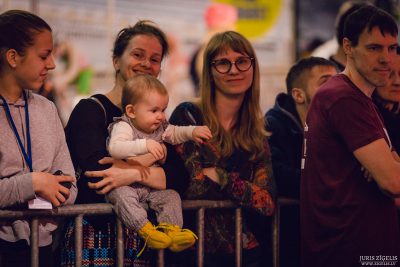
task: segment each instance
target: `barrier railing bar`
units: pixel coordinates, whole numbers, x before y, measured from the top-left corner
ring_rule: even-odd
[[[117,230],[117,242],[116,246],[117,250],[117,266],[119,267],[123,267],[124,265],[124,244],[123,227],[123,223],[119,220],[121,219],[116,218]]]
[[[49,210],[0,210],[0,219],[23,219],[35,217],[71,217],[79,215],[88,216],[106,215],[113,214],[113,208],[111,204],[103,203],[98,203],[96,204],[83,204],[69,205],[56,208]],[[237,208],[238,206],[232,202],[227,200],[225,201],[197,200],[186,200],[182,202],[182,206],[184,210],[196,210],[200,208],[210,209],[229,208]]]
[[[158,254],[157,265],[159,267],[164,267],[165,263],[164,254],[164,249],[160,249],[162,250],[158,250]]]
[[[272,217],[272,253],[273,267],[279,267],[280,265],[279,258],[280,252],[279,248],[280,224],[280,206],[279,199],[276,204],[274,213]]]
[[[204,263],[204,219],[205,211],[204,207],[200,208],[199,208],[197,212],[197,231],[198,235],[197,250],[197,267],[203,267]]]
[[[279,242],[280,234],[280,209],[284,206],[299,205],[299,200],[283,197],[279,197],[276,202],[275,211],[272,217],[272,253],[273,267],[280,267],[280,240]]]
[[[65,216],[70,217],[76,216],[81,214],[84,215],[94,216],[99,215],[108,215],[113,213],[113,209],[111,204],[101,203],[96,204],[86,204],[68,205],[53,209],[49,210],[0,210],[0,219],[23,219],[35,217],[61,217]]]
[[[82,249],[83,243],[82,245],[83,239],[83,224],[82,226],[83,219],[83,215],[77,215],[74,220],[74,225],[75,229],[74,233],[75,243],[74,242],[75,250],[75,267],[81,267],[82,265]]]
[[[83,216],[92,216],[113,214],[113,209],[111,204],[101,203],[95,204],[84,204],[64,206],[50,210],[0,210],[0,220],[31,219],[31,267],[39,267],[38,229],[38,218],[55,217],[75,217],[75,266],[78,267],[82,265],[82,220]],[[204,219],[205,209],[235,208],[236,230],[236,266],[240,266],[242,260],[241,241],[241,225],[242,223],[241,210],[236,204],[230,201],[192,200],[186,200],[181,203],[184,210],[197,210],[197,231],[199,239],[197,243],[197,266],[202,267],[204,264]],[[279,236],[280,208],[283,206],[294,205],[298,205],[298,200],[286,198],[279,198],[276,204],[276,209],[272,219],[272,237],[273,267],[279,267]],[[123,266],[123,224],[117,219],[117,266]],[[158,255],[159,259],[158,266],[164,266],[164,255],[162,250]]]
[[[231,201],[227,200],[220,201],[204,200],[185,200],[183,201],[182,202],[182,206],[183,210],[198,210],[199,208],[210,209],[231,208],[236,208],[239,206],[237,205]]]
[[[31,221],[31,235],[30,239],[31,251],[31,267],[39,267],[39,256],[38,237],[38,219],[37,217],[33,217]]]
[[[242,265],[242,215],[241,208],[236,208],[235,211],[235,230],[236,234],[235,239],[236,247],[235,251],[236,255],[236,267],[241,267]]]

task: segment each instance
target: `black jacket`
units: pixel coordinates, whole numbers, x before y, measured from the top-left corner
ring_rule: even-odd
[[[272,164],[278,191],[278,196],[299,199],[300,183],[300,172],[303,137],[303,128],[292,97],[284,93],[282,93],[277,96],[274,107],[265,114],[265,118],[268,131],[273,132],[269,139],[269,143],[272,155]],[[299,206],[295,205],[293,206],[283,206],[280,211],[280,244],[281,266],[300,267],[300,229]]]
[[[289,95],[282,93],[277,96],[274,107],[265,114],[266,125],[268,131],[273,133],[269,139],[269,143],[272,154],[272,160],[273,168],[278,190],[278,195],[288,197],[299,199],[300,177],[301,156],[303,140],[303,128],[299,117],[297,113],[293,99]]]
[[[382,99],[375,91],[372,96],[373,102],[375,103],[378,108],[383,119],[383,122],[386,128],[391,141],[393,147],[395,151],[399,154],[400,154],[400,110],[399,103],[396,103],[392,109],[393,110],[388,110],[385,106],[385,100]]]

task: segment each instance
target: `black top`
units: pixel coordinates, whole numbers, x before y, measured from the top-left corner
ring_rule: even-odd
[[[77,182],[78,188],[77,204],[88,203],[105,203],[104,195],[96,194],[95,190],[88,188],[88,181],[95,182],[99,180],[95,178],[89,178],[84,175],[84,171],[89,171],[102,170],[110,167],[112,165],[102,165],[98,163],[99,160],[109,155],[106,149],[106,140],[108,136],[108,124],[112,122],[114,117],[122,116],[121,110],[116,106],[104,95],[99,94],[94,95],[102,104],[105,110],[97,102],[92,99],[82,99],[76,106],[72,112],[65,130],[67,142],[75,169],[80,175]],[[107,117],[105,122],[105,115]]]
[[[373,101],[377,106],[383,118],[385,127],[386,127],[389,136],[394,149],[398,153],[400,153],[400,112],[399,103],[395,103],[391,110],[387,109],[385,106],[387,102],[378,95],[375,90],[372,96]]]
[[[167,147],[167,158],[165,164],[162,166],[166,174],[167,178],[167,188],[176,190],[183,197],[189,187],[190,181],[190,176],[187,170],[183,160],[180,156],[176,151],[174,146],[167,143],[165,143]],[[179,112],[175,109],[169,121],[171,124],[176,125],[184,126],[193,125],[203,125],[203,120],[202,116],[198,111],[195,106],[189,103],[183,103],[178,106],[189,112]]]
[[[331,62],[335,63],[339,71],[340,72],[344,71],[345,67],[345,65],[344,65],[335,59],[334,58],[333,56],[330,56],[329,59]]]

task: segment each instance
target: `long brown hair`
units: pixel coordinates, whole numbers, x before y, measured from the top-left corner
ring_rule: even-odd
[[[216,144],[220,150],[222,157],[229,157],[236,148],[244,151],[250,153],[250,160],[254,160],[258,159],[263,155],[265,138],[268,134],[265,130],[264,121],[259,103],[260,95],[260,75],[258,62],[253,48],[251,44],[245,37],[238,33],[233,31],[227,31],[213,36],[208,43],[205,49],[203,60],[203,66],[201,86],[201,96],[199,105],[203,114],[204,123],[210,128],[213,133],[213,138],[211,141]],[[216,90],[211,68],[211,63],[216,56],[229,48],[236,52],[246,55],[254,59],[253,64],[253,81],[251,87],[246,91],[243,102],[238,114],[238,118],[230,132],[226,132],[218,120],[217,115],[215,99],[216,95]]]

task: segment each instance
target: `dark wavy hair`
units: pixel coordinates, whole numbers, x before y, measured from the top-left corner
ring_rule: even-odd
[[[113,58],[122,56],[131,39],[135,36],[140,35],[148,35],[156,37],[159,41],[162,47],[162,59],[169,53],[169,47],[166,36],[163,31],[156,26],[156,24],[149,20],[139,20],[134,26],[123,28],[118,34],[116,38],[114,43],[113,54]]]
[[[383,35],[388,34],[393,36],[397,36],[398,30],[396,22],[394,18],[390,14],[383,10],[371,5],[367,5],[358,9],[349,15],[345,22],[343,37],[348,38],[351,42],[351,46],[357,46],[361,34],[366,28],[369,33],[374,27],[378,27]]]

